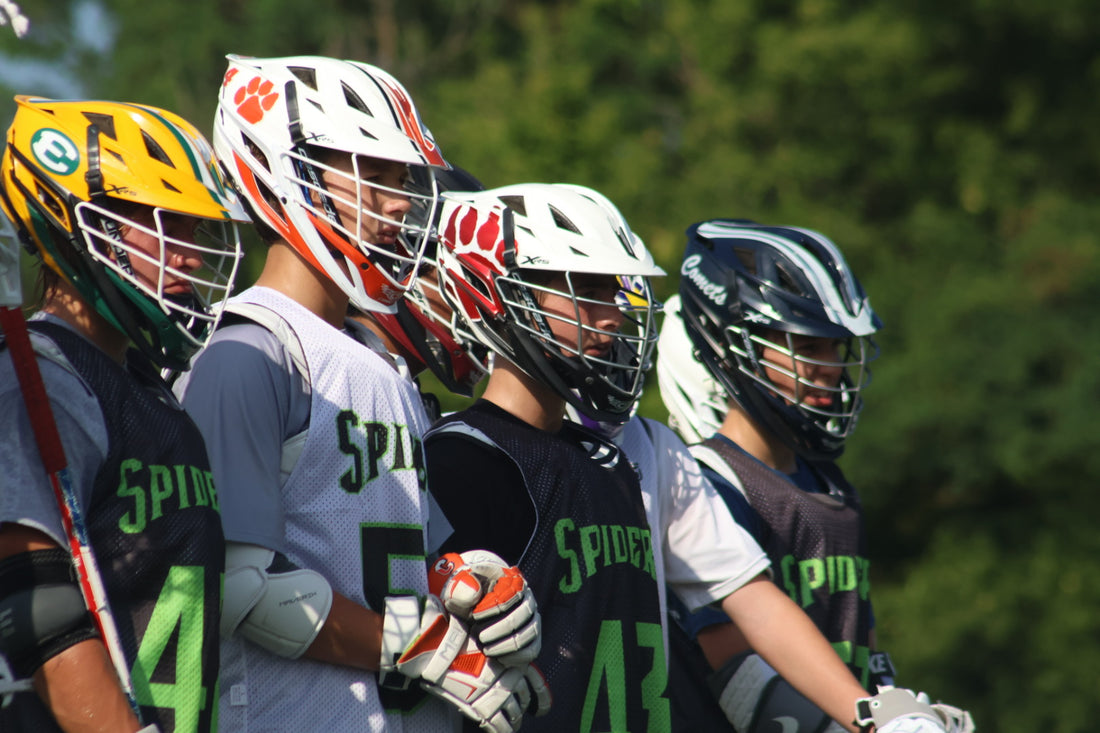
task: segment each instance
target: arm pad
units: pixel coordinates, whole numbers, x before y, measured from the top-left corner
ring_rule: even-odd
[[[65,550],[58,548],[17,554],[0,561],[0,653],[7,657],[17,677],[30,677],[43,663],[79,642],[99,637],[92,618],[87,611],[81,591],[76,580],[71,557]]]
[[[296,659],[308,648],[324,624],[332,605],[333,591],[327,580],[315,571],[298,568],[282,555],[263,547],[239,543],[227,543],[225,587],[221,625],[221,636],[228,637],[236,633],[279,656]]]
[[[776,723],[784,733],[843,733],[843,729],[781,677],[758,655],[748,652],[733,657],[709,678],[708,682],[724,713],[737,733],[759,733],[776,730]]]

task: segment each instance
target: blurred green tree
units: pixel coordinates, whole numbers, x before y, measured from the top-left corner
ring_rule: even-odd
[[[894,654],[902,682],[971,709],[982,731],[1083,731],[1100,713],[1100,585],[1100,537],[1091,524],[1099,509],[1100,443],[1093,416],[1100,403],[1100,176],[1099,15],[1086,0],[1005,3],[988,0],[906,0],[889,4],[827,0],[688,0],[676,3],[640,0],[350,2],[346,0],[196,0],[185,4],[100,0],[114,20],[110,53],[70,41],[77,7],[96,0],[37,0],[23,4],[40,34],[20,44],[0,33],[0,59],[51,61],[85,93],[157,104],[179,111],[208,131],[227,52],[266,55],[317,53],[366,60],[389,68],[408,86],[446,155],[492,187],[527,179],[592,185],[615,201],[670,275],[657,285],[662,298],[674,292],[684,228],[701,218],[738,217],[818,228],[840,244],[886,323],[862,424],[843,461],[869,508],[881,644]],[[665,417],[654,382],[640,405],[643,415]],[[0,84],[12,92],[43,93],[23,84],[0,72]]]

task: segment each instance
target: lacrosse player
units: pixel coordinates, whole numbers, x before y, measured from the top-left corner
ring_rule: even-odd
[[[482,400],[436,423],[425,439],[429,485],[455,530],[449,543],[484,546],[520,567],[538,599],[544,626],[539,664],[555,697],[549,716],[525,721],[524,730],[671,730],[665,656],[662,582],[668,580],[691,608],[715,603],[741,626],[755,647],[837,720],[852,721],[866,694],[806,615],[766,577],[767,557],[720,504],[708,499],[697,464],[693,478],[674,486],[667,467],[677,465],[690,475],[694,461],[681,441],[649,421],[629,420],[623,445],[641,446],[631,455],[599,433],[563,419],[568,404],[595,421],[623,423],[633,411],[655,339],[649,278],[663,273],[611,204],[594,190],[563,184],[523,184],[470,194],[444,194],[440,220],[439,268],[441,291],[462,322],[463,331],[496,354]],[[879,723],[912,714],[903,704],[881,714]],[[901,730],[890,722],[882,730]]]
[[[668,302],[660,337],[657,371],[670,422],[688,443],[733,514],[769,554],[775,584],[807,613],[864,687],[872,691],[893,687],[893,670],[888,657],[876,649],[863,515],[859,497],[835,463],[854,429],[863,404],[861,392],[871,379],[870,363],[879,353],[872,337],[882,325],[837,246],[818,232],[792,227],[770,227],[743,220],[713,220],[690,226],[680,274],[679,295]],[[698,642],[713,672],[709,681],[737,733],[756,733],[780,718],[791,721],[791,731],[819,731],[829,717],[808,702],[752,651],[740,628],[726,616],[706,608],[695,615],[680,614],[682,625]],[[971,730],[968,713],[940,704],[936,712],[947,730]],[[896,690],[892,699],[907,699]]]
[[[225,551],[217,497],[202,437],[159,376],[159,369],[183,369],[212,333],[232,283],[241,253],[236,225],[248,216],[220,175],[208,142],[196,128],[168,111],[140,105],[88,100],[62,101],[20,96],[0,166],[0,205],[39,262],[43,301],[28,325],[34,345],[30,364],[16,362],[14,330],[10,325],[0,352],[0,653],[0,664],[17,677],[33,679],[34,691],[6,696],[0,708],[0,729],[7,731],[170,731],[212,731],[217,722],[218,624]],[[43,384],[48,401],[24,400],[19,391]],[[102,588],[106,606],[87,607],[85,597],[98,598]],[[6,251],[14,267],[19,257],[13,246]]]
[[[228,303],[230,317],[176,388],[204,434],[219,487],[228,546],[222,628],[221,727],[226,730],[451,731],[461,722],[455,708],[489,730],[509,732],[533,698],[527,676],[538,628],[534,604],[515,570],[482,557],[448,556],[432,567],[440,587],[430,586],[426,563],[448,529],[443,517],[429,513],[420,438],[428,423],[413,383],[396,370],[382,342],[346,316],[350,305],[362,311],[393,312],[418,269],[428,229],[404,221],[414,198],[431,211],[436,193],[414,194],[406,189],[410,165],[439,170],[447,165],[402,85],[385,71],[366,64],[318,57],[260,59],[230,56],[216,111],[214,145],[269,248],[257,283]],[[486,651],[455,613],[477,611],[480,623],[494,609],[473,608],[473,602],[502,596],[510,612],[503,623],[516,623]],[[498,590],[479,586],[469,564],[484,578],[510,577]],[[472,597],[460,597],[465,587],[456,577],[476,586]],[[524,626],[511,611],[526,613]]]

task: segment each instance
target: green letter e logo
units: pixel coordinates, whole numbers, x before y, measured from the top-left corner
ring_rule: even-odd
[[[63,176],[71,174],[76,171],[80,161],[80,154],[75,144],[66,136],[58,130],[47,128],[36,131],[31,140],[31,150],[37,162],[52,173]]]

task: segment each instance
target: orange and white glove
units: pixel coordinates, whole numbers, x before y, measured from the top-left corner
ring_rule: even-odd
[[[420,683],[423,689],[453,705],[465,716],[476,722],[482,730],[492,733],[513,733],[519,729],[525,714],[540,716],[548,712],[551,705],[550,691],[540,671],[533,665],[528,664],[521,667],[507,666],[481,652],[471,638],[466,648],[438,680],[432,681],[423,676]]]
[[[427,675],[430,680],[438,680],[466,647],[468,636],[466,624],[459,618],[447,613],[438,597],[430,595],[423,599],[413,596],[388,596],[385,600],[379,682],[382,686],[395,689],[407,689],[411,680]]]
[[[508,565],[498,556],[486,550],[473,550],[461,553],[448,553],[435,562],[429,574],[429,590],[440,598],[448,612],[467,621],[472,635],[485,655],[507,666],[524,667],[535,660],[541,648],[541,621],[534,595],[517,567]]]
[[[411,597],[387,597],[385,610],[380,681],[383,686],[403,689],[415,679],[425,691],[446,701],[490,733],[512,733],[517,730],[525,713],[541,715],[548,711],[551,703],[550,693],[541,674],[533,665],[509,666],[484,654],[477,641],[467,633],[466,621],[446,612],[439,597],[430,594],[424,601]],[[461,595],[469,593],[468,589],[455,591]]]

